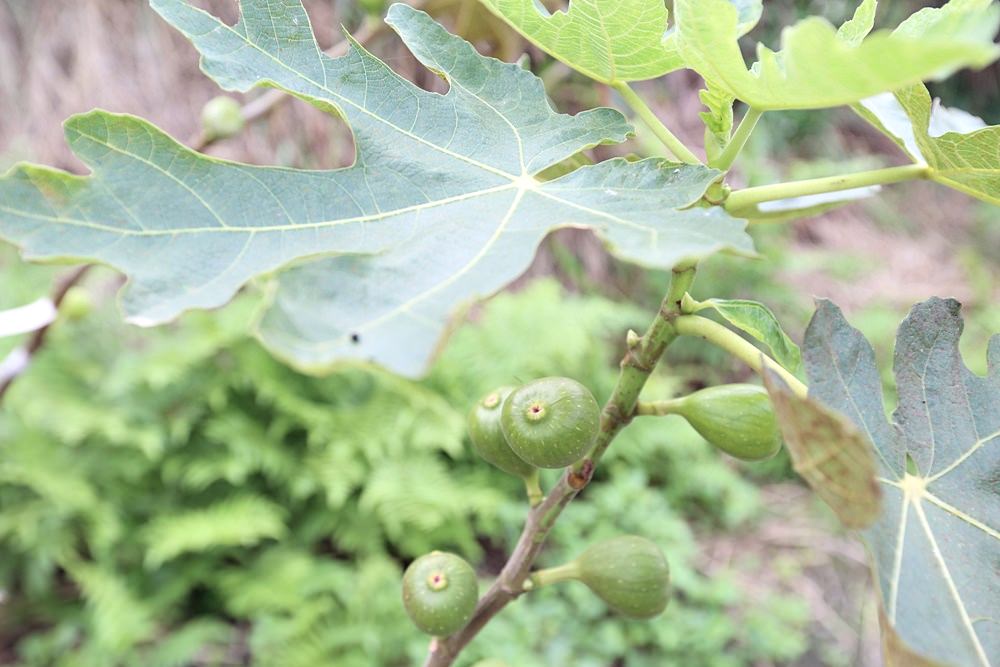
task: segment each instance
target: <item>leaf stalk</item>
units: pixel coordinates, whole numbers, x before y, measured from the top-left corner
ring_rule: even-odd
[[[716,160],[709,165],[724,172],[729,170],[744,147],[757,124],[764,111],[753,107],[749,107],[726,147]]]
[[[779,375],[799,397],[805,398],[809,392],[807,386],[773,359],[735,332],[712,320],[696,315],[682,315],[674,320],[674,327],[677,334],[702,338],[744,362],[756,372],[761,375],[765,367]]]
[[[735,213],[768,201],[774,201],[796,197],[834,192],[869,186],[888,184],[929,177],[929,166],[922,164],[913,164],[848,174],[747,188],[732,192],[724,203],[725,210]]]
[[[610,84],[617,91],[628,105],[643,121],[660,141],[682,162],[693,165],[701,165],[702,163],[686,145],[672,133],[635,91],[624,80]]]

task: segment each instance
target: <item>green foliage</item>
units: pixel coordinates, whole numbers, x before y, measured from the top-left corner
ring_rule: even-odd
[[[778,53],[758,44],[756,63],[748,70],[738,45],[739,15],[726,0],[675,0],[681,54],[689,67],[696,70],[713,86],[759,110],[824,108],[855,102],[872,95],[910,85],[929,78],[941,78],[964,66],[983,66],[998,58],[998,49],[992,42],[1000,16],[998,9],[987,0],[953,2],[940,10],[925,10],[908,19],[909,26],[921,25],[924,29],[920,35],[908,30],[881,31],[860,39],[871,25],[864,15],[871,10],[870,3],[861,5],[857,21],[838,31],[824,19],[811,16],[782,32],[782,48]]]
[[[519,294],[498,296],[473,324],[460,330],[427,381],[418,384],[376,371],[348,367],[325,380],[304,377],[279,364],[245,336],[243,323],[256,304],[245,297],[217,315],[190,315],[169,331],[151,335],[109,324],[107,310],[55,329],[50,346],[7,396],[0,420],[0,587],[8,592],[1,634],[12,627],[36,628],[13,645],[23,667],[83,667],[87,665],[185,665],[195,657],[220,666],[233,651],[248,651],[256,667],[402,666],[419,660],[427,641],[407,622],[398,591],[405,562],[433,548],[449,549],[481,565],[484,548],[509,550],[519,531],[524,505],[521,482],[479,461],[464,439],[464,408],[492,387],[552,373],[592,378],[595,390],[605,395],[616,377],[607,345],[643,319],[640,309],[596,298],[568,298],[555,283],[542,282]],[[593,541],[625,531],[640,533],[664,547],[680,594],[662,618],[648,624],[608,620],[606,607],[585,590],[547,591],[503,613],[471,647],[469,660],[490,655],[520,666],[540,667],[584,653],[595,667],[627,654],[651,665],[677,660],[696,666],[732,665],[755,656],[775,656],[790,636],[803,641],[803,615],[782,618],[782,640],[763,646],[733,619],[750,611],[732,581],[699,574],[691,522],[706,527],[742,525],[759,511],[755,492],[679,419],[630,428],[598,474],[600,480],[561,522],[545,560],[573,557]],[[535,335],[529,342],[508,335],[530,321]]]
[[[934,103],[926,87],[922,85],[915,85],[891,93],[887,93],[862,101],[856,108],[860,114],[897,143],[915,162],[928,164],[931,179],[989,203],[1000,205],[1000,156],[996,150],[1000,142],[1000,126],[986,126],[982,120],[958,109],[950,109]]]
[[[667,31],[668,12],[662,0],[573,0],[565,11],[550,12],[533,0],[481,0],[485,6],[508,23],[541,49],[593,79],[607,83],[650,79],[684,67],[685,61],[678,49],[676,31]],[[731,0],[739,18],[739,35],[744,34],[753,28],[762,13],[760,0]]]
[[[202,156],[139,118],[96,111],[70,118],[65,127],[68,143],[94,174],[84,177],[26,164],[0,178],[0,234],[36,258],[74,258],[111,265],[131,278],[121,300],[128,319],[145,326],[167,322],[186,310],[224,305],[246,282],[323,254],[326,258],[286,271],[260,329],[262,338],[279,355],[304,368],[320,371],[345,358],[370,360],[414,377],[424,371],[455,310],[474,299],[501,289],[528,268],[538,244],[552,229],[568,225],[592,227],[624,259],[661,268],[723,250],[753,251],[743,223],[720,209],[691,208],[719,173],[700,166],[681,166],[657,159],[636,162],[609,160],[543,183],[535,177],[572,155],[599,144],[623,142],[632,132],[620,112],[602,107],[571,116],[553,112],[539,78],[521,67],[484,57],[423,13],[398,3],[385,18],[418,60],[450,83],[447,96],[422,90],[394,73],[386,64],[355,44],[346,56],[333,60],[320,52],[302,4],[243,1],[240,22],[232,28],[182,0],[155,0],[151,5],[199,49],[203,69],[223,87],[244,91],[263,85],[280,88],[350,123],[357,146],[356,164],[336,171],[310,172],[242,165]]]

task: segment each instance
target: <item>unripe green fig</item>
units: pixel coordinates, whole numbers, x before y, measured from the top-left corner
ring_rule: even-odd
[[[440,637],[450,635],[464,626],[471,617],[478,599],[478,582],[472,566],[460,557],[450,553],[434,551],[413,561],[403,575],[403,602],[407,613],[416,626],[425,633]]]
[[[592,445],[599,430],[600,418],[600,407],[591,392],[581,384],[569,378],[550,377],[533,381],[513,391],[503,403],[501,422],[502,431],[514,453],[528,463],[541,468],[561,468],[574,463],[583,457]]]
[[[781,443],[780,433],[770,399],[765,389],[759,386],[744,384],[732,384],[706,388],[670,402],[673,406],[671,411],[684,417],[696,431],[711,444],[734,457],[744,460],[758,460],[772,456],[780,449]]]
[[[78,285],[74,285],[66,292],[59,306],[59,312],[65,316],[69,321],[75,321],[85,318],[93,309],[93,302],[88,291],[84,288]]]
[[[530,477],[536,469],[514,453],[503,434],[500,421],[504,401],[515,388],[505,386],[488,393],[478,401],[470,412],[468,419],[468,430],[473,447],[482,459],[508,473],[524,478]]]
[[[627,535],[613,538],[592,545],[573,561],[564,565],[534,573],[530,579],[536,587],[565,580],[578,580],[585,584],[612,609],[626,616],[634,618],[650,618],[660,614],[669,602],[670,584],[669,564],[660,549],[654,542],[639,536]]]
[[[245,122],[240,104],[233,98],[226,96],[218,96],[209,101],[203,108],[201,116],[203,131],[208,138],[215,139],[223,139],[231,137],[242,131]]]

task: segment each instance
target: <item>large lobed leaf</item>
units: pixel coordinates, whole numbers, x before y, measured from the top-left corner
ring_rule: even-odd
[[[419,60],[450,83],[445,96],[418,89],[356,44],[338,60],[325,56],[316,43],[305,10],[298,0],[244,0],[240,22],[232,27],[181,0],[152,0],[152,7],[188,37],[202,54],[202,69],[226,89],[243,91],[261,85],[279,87],[350,122],[358,152],[354,166],[324,173],[248,166],[205,157],[185,148],[143,120],[98,111],[75,117],[66,124],[67,141],[94,174],[84,178],[25,164],[0,179],[0,236],[19,244],[28,258],[68,257],[107,263],[128,274],[123,306],[131,322],[159,324],[187,309],[221,306],[248,280],[314,256],[332,257],[283,275],[275,307],[263,322],[263,338],[300,366],[323,366],[342,357],[373,359],[407,374],[421,371],[455,306],[500,289],[527,267],[540,240],[553,228],[570,225],[592,228],[625,259],[660,268],[722,249],[753,250],[742,223],[718,209],[692,208],[719,172],[652,160],[631,164],[620,159],[585,167],[550,182],[535,178],[541,171],[593,145],[624,140],[631,130],[618,111],[599,109],[569,116],[552,112],[540,80],[521,68],[484,57],[422,13],[401,4],[391,7],[387,20]]]
[[[931,78],[939,78],[965,66],[980,67],[994,61],[1000,52],[992,42],[1000,20],[1000,8],[990,0],[953,0],[943,8],[920,10],[893,32],[878,31],[870,35],[876,2],[866,0],[859,7],[854,18],[838,30],[821,17],[809,17],[782,32],[782,49],[776,52],[758,43],[756,63],[748,70],[737,42],[740,20],[734,7],[726,0],[675,0],[680,52],[688,67],[695,69],[716,89],[724,91],[758,109],[801,109],[830,107],[851,103],[888,90],[894,90]]]
[[[1000,570],[1000,486],[1000,336],[994,336],[989,347],[989,373],[982,378],[966,369],[958,349],[962,326],[958,302],[935,298],[915,306],[898,331],[894,365],[900,399],[892,426],[885,420],[880,381],[871,346],[831,303],[822,301],[805,337],[804,354],[811,383],[810,396],[845,415],[874,443],[883,495],[883,512],[877,522],[863,534],[874,562],[886,622],[892,625],[894,664],[906,664],[906,646],[937,663],[962,666],[989,666],[1000,654]]]
[[[663,0],[572,0],[565,11],[548,12],[538,0],[479,0],[491,11],[504,20],[530,41],[554,57],[592,78],[606,83],[650,79],[684,67],[685,62],[677,46],[676,32],[667,29],[668,13]],[[736,10],[739,35],[745,34],[758,22],[761,12],[761,0],[728,0]]]
[[[916,162],[928,164],[930,178],[941,183],[993,204],[1000,205],[1000,126],[988,126],[980,119],[959,109],[951,109],[935,104],[924,84],[917,84],[892,93],[886,93],[863,100],[855,107],[858,113],[890,137]]]

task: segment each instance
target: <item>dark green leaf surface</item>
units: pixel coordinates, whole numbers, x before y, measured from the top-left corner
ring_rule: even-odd
[[[811,383],[810,394],[848,417],[875,445],[884,500],[882,517],[863,535],[874,561],[885,614],[901,640],[925,657],[947,665],[984,667],[993,664],[1000,654],[1000,586],[997,567],[1000,550],[1000,491],[997,474],[1000,469],[1000,336],[995,336],[989,347],[989,374],[979,378],[964,366],[958,347],[962,324],[957,301],[935,298],[915,306],[898,331],[894,365],[900,399],[892,426],[885,420],[880,381],[871,346],[831,303],[822,301],[806,335],[804,354]]]
[[[95,112],[70,119],[65,130],[73,150],[94,171],[91,177],[78,177],[40,167],[22,166],[0,180],[0,235],[20,245],[30,258],[70,257],[107,263],[127,273],[130,283],[122,301],[132,322],[156,325],[187,309],[222,305],[247,281],[313,255],[336,257],[287,279],[295,306],[308,312],[288,313],[288,299],[264,322],[264,338],[301,366],[325,364],[342,355],[376,360],[403,372],[419,373],[456,304],[500,289],[526,267],[542,237],[553,228],[570,225],[594,228],[625,259],[661,267],[726,248],[749,252],[753,248],[741,222],[718,210],[683,209],[698,200],[718,172],[651,161],[635,164],[615,159],[542,184],[536,174],[594,144],[623,141],[631,131],[619,112],[602,108],[570,117],[552,112],[539,79],[517,66],[482,57],[427,16],[402,4],[392,7],[387,20],[425,65],[445,77],[451,86],[447,96],[426,92],[410,84],[356,44],[343,58],[330,59],[319,50],[300,1],[254,0],[242,2],[242,18],[233,28],[181,0],[153,0],[153,8],[191,39],[202,55],[202,69],[228,90],[245,90],[262,85],[276,86],[349,121],[358,147],[355,166],[335,171],[311,172],[240,165],[200,156],[138,118]]]

